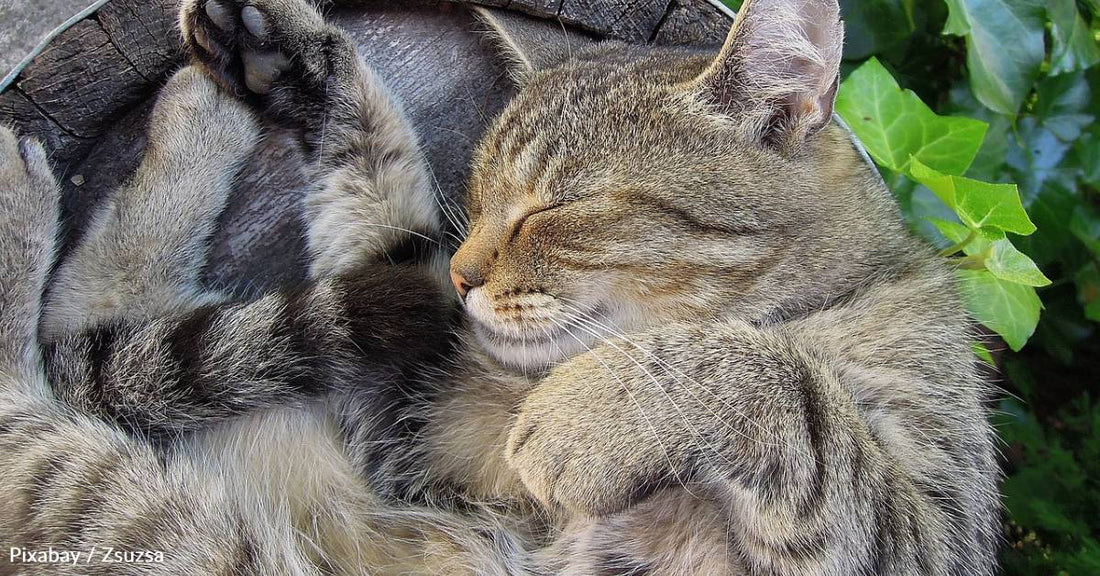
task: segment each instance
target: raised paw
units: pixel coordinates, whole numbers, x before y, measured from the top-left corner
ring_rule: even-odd
[[[40,300],[47,274],[51,265],[57,230],[60,192],[48,164],[45,150],[35,140],[20,139],[9,129],[0,124],[0,275],[3,279],[0,283],[0,371],[26,369],[38,341],[36,337]]]
[[[305,0],[186,0],[181,10],[180,24],[184,39],[195,59],[220,83],[237,96],[260,106],[264,112],[277,120],[298,124],[319,120],[324,114],[328,100],[356,77],[357,58],[354,46],[342,31],[327,24],[317,10]]]
[[[506,449],[506,458],[533,496],[547,506],[586,516],[604,516],[623,510],[661,488],[676,483],[681,463],[682,446],[672,444],[659,422],[655,428],[647,425],[647,416],[637,411],[641,409],[622,393],[620,385],[587,378],[559,378],[552,373],[525,401],[510,433]],[[646,410],[655,412],[661,408],[651,406]]]
[[[7,127],[0,125],[0,192],[3,196],[4,203],[13,202],[12,206],[2,208],[7,217],[19,212],[26,212],[37,217],[44,213],[51,214],[55,211],[59,193],[54,177],[48,163],[46,152],[38,142],[29,138],[20,138]]]

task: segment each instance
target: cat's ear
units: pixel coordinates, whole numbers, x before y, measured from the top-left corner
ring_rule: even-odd
[[[837,0],[747,0],[740,10],[724,45],[716,59],[698,79],[705,97],[720,110],[744,122],[750,136],[786,151],[796,149],[811,134],[821,129],[830,121],[838,84],[843,42],[843,31]]]
[[[568,30],[562,23],[530,17],[511,11],[480,8],[474,8],[475,13],[488,29],[489,35],[495,42],[508,63],[510,72],[516,83],[522,85],[532,73],[552,67],[568,58],[571,53],[591,43],[590,39]]]

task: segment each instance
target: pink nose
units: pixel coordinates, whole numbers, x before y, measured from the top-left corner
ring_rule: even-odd
[[[453,268],[450,271],[450,277],[460,297],[464,299],[469,291],[474,287],[464,276]]]

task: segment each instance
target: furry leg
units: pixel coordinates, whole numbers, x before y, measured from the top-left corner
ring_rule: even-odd
[[[222,84],[248,102],[256,104],[265,116],[300,129],[315,157],[314,177],[319,184],[305,201],[312,277],[326,277],[350,272],[377,261],[430,260],[440,245],[440,204],[433,191],[427,163],[405,113],[374,72],[359,59],[353,42],[342,30],[326,23],[318,12],[304,0],[188,0],[180,12],[184,38],[199,63]]]
[[[45,279],[53,262],[58,220],[59,190],[47,163],[45,153],[39,144],[25,140],[19,141],[10,130],[0,127],[0,269],[3,273],[0,277],[0,373],[4,379],[26,382],[41,381],[41,362],[38,346],[37,325]]]
[[[113,194],[93,219],[82,241],[59,269],[50,292],[41,329],[45,340],[114,318],[141,319],[188,310],[220,299],[199,286],[200,273],[206,261],[208,242],[241,163],[249,156],[259,133],[256,121],[244,105],[220,93],[217,86],[192,67],[178,72],[163,89],[151,118],[149,142],[143,161],[133,178]]]

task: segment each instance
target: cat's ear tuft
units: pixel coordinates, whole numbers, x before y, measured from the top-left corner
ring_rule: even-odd
[[[521,85],[534,73],[554,66],[564,61],[575,51],[589,44],[593,41],[569,30],[561,23],[529,17],[512,11],[490,9],[478,7],[473,10],[487,28],[489,36],[494,40],[508,64],[510,73],[515,81]]]
[[[798,148],[809,135],[821,129],[830,121],[839,80],[839,69],[843,44],[843,30],[837,0],[747,0],[743,5],[719,55],[698,80],[707,98],[719,109],[743,122],[751,136],[788,152]]]

